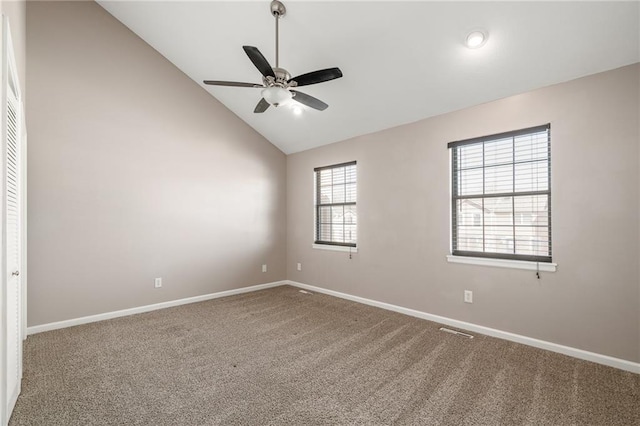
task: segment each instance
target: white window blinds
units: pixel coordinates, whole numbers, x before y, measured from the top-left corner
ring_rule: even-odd
[[[316,227],[315,244],[321,244],[356,247],[357,241],[357,208],[356,204],[357,192],[357,176],[356,161],[352,162],[317,168],[313,169],[315,173],[316,197],[315,203],[316,213]]]
[[[449,143],[452,161],[452,255],[552,262],[551,242],[550,137],[550,124],[541,126],[474,139]]]

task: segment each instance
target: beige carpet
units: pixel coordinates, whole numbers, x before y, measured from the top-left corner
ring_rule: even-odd
[[[307,295],[287,286],[34,335],[26,339],[23,390],[9,425],[353,425],[640,425],[640,376],[545,351],[484,336],[468,339],[438,331],[438,324],[319,294]]]

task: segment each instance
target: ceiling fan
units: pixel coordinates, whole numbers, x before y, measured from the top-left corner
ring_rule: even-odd
[[[262,88],[262,97],[254,109],[254,113],[263,113],[272,105],[276,107],[292,99],[306,106],[322,111],[326,109],[329,105],[314,97],[292,88],[324,82],[339,78],[343,75],[339,68],[329,68],[303,74],[292,78],[288,71],[279,67],[279,19],[286,14],[286,9],[283,3],[277,0],[273,0],[270,5],[271,13],[276,19],[276,66],[273,68],[257,48],[252,46],[243,46],[245,53],[263,76],[263,84],[224,81],[204,80],[205,84],[209,85],[256,88]]]

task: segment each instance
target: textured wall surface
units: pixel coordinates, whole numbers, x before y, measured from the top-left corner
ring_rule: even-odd
[[[286,158],[283,154],[94,2],[28,2],[27,9],[27,109],[29,140],[28,245],[29,271],[28,322],[30,326],[285,279]],[[163,288],[154,290],[154,277],[163,277]],[[268,264],[268,273],[261,273],[261,264]]]
[[[287,156],[287,276],[291,280],[435,314],[636,362],[640,361],[639,200],[639,64],[595,75],[293,155]],[[539,281],[532,271],[447,263],[450,244],[450,163],[447,142],[525,128],[551,122],[553,260],[559,265],[556,273],[542,273]],[[350,260],[347,253],[312,249],[314,223],[313,194],[313,168],[353,160],[358,161],[359,252]],[[465,288],[474,291],[474,304],[462,303]],[[303,264],[302,272],[295,269],[297,261]]]

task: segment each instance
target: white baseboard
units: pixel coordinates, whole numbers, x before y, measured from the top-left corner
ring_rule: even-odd
[[[27,328],[27,335],[84,324],[120,317],[187,304],[240,294],[280,286],[286,284],[286,281],[277,281],[275,282],[262,284],[219,292],[198,296],[180,299],[127,309],[115,311],[72,319],[28,327]]]
[[[491,328],[453,319],[369,299],[288,280],[273,282],[181,299],[133,308],[110,312],[35,326],[27,327],[27,335],[110,319],[171,307],[234,295],[285,285],[289,285],[315,292],[329,295],[396,312],[465,330],[482,334],[539,348],[631,372],[640,374],[640,363],[625,360],[553,343]]]
[[[474,324],[398,306],[322,288],[293,281],[287,280],[284,283],[307,290],[325,294],[384,309],[431,321],[461,329],[486,335],[558,353],[631,372],[640,374],[640,363],[630,361],[549,342],[512,333]]]

